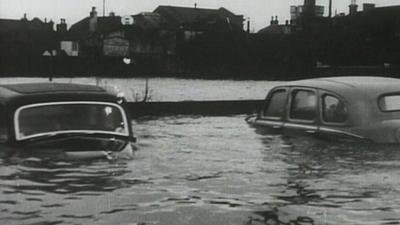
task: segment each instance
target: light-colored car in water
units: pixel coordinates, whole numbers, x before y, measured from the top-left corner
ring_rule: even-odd
[[[327,138],[352,139],[371,141],[377,143],[400,143],[400,79],[379,77],[328,77],[303,80],[289,82],[271,89],[267,96],[263,107],[257,115],[248,117],[247,122],[268,132],[275,132],[296,135],[309,135]]]
[[[133,154],[135,138],[132,132],[131,122],[122,99],[115,95],[109,93],[102,88],[96,86],[72,84],[46,83],[27,83],[23,84],[16,84],[0,85],[0,148],[7,149],[9,153],[24,153],[35,154],[35,152],[60,153],[64,156],[69,157],[85,158],[102,157],[129,156]]]

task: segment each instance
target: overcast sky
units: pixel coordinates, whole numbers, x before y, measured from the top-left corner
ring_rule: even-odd
[[[215,8],[224,7],[237,14],[241,14],[250,19],[252,26],[252,31],[256,31],[268,25],[271,17],[277,15],[282,23],[286,20],[290,18],[289,10],[290,5],[295,5],[302,4],[304,0],[106,0],[106,14],[112,11],[121,16],[153,11],[159,5],[168,5],[193,7],[196,2],[199,8]],[[89,15],[91,6],[96,6],[98,10],[99,15],[102,15],[102,6],[103,0],[0,0],[0,18],[21,19],[26,12],[28,19],[36,17],[44,20],[44,18],[51,19],[58,23],[61,18],[66,18],[68,25],[70,25]],[[359,0],[356,2],[360,5],[367,2],[374,3],[378,6],[400,5],[400,0]],[[333,0],[333,14],[337,9],[337,12],[348,12],[348,6],[351,0]],[[324,5],[326,15],[328,10],[328,4],[329,0],[317,0],[317,4]]]

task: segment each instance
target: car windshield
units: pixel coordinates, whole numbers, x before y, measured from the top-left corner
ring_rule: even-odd
[[[47,103],[30,105],[19,108],[16,112],[15,119],[16,136],[17,140],[27,139],[32,137],[51,134],[64,133],[85,132],[108,133],[122,135],[128,135],[126,116],[122,108],[116,104],[108,103],[86,102],[60,102],[58,103]]]

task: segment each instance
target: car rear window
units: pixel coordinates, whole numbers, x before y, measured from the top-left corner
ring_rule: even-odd
[[[266,117],[280,118],[283,116],[284,108],[285,110],[287,92],[283,89],[279,90],[277,90],[272,93],[271,96],[266,104],[266,106],[264,109],[263,116]]]
[[[316,94],[314,91],[308,90],[296,90],[292,92],[292,98],[290,110],[290,119],[307,120],[311,121],[315,120],[317,113],[317,99]]]
[[[347,119],[347,109],[343,101],[334,96],[327,94],[323,96],[323,102],[322,100],[323,108],[323,120],[324,122],[335,123],[342,123],[346,121]]]
[[[385,95],[387,96],[382,96],[379,100],[379,106],[382,111],[400,111],[400,95]]]

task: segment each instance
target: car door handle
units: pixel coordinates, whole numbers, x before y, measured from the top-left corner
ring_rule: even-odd
[[[316,132],[316,130],[306,130],[306,133],[311,134],[315,134]]]

